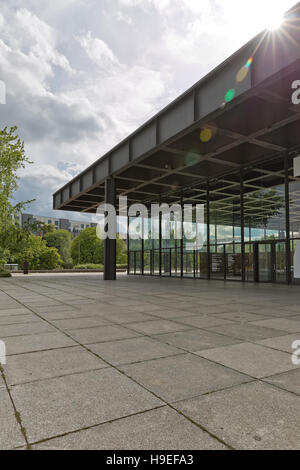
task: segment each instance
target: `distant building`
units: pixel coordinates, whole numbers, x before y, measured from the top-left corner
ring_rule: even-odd
[[[20,223],[23,228],[26,224],[36,222],[36,221],[45,223],[46,224],[53,224],[57,230],[68,230],[71,234],[76,235],[85,229],[91,227],[95,227],[98,225],[94,223],[89,223],[86,221],[76,221],[67,219],[48,217],[30,214],[21,214],[20,219]],[[37,233],[38,236],[42,234]]]

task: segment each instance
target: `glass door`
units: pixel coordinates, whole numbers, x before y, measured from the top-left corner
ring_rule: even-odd
[[[258,243],[258,282],[275,282],[276,269],[275,250],[275,243]]]

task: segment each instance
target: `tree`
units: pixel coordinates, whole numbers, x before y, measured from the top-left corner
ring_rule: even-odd
[[[16,133],[17,127],[12,127],[9,129],[6,127],[0,131],[0,257],[6,262],[10,257],[13,246],[12,242],[17,240],[20,235],[20,229],[18,221],[18,215],[31,201],[17,203],[13,205],[14,193],[18,187],[18,177],[17,172],[27,164],[33,163],[25,156],[24,144],[19,138]]]
[[[0,229],[1,231],[7,227],[4,227],[13,223],[15,217],[30,201],[14,204],[12,202],[14,193],[18,187],[18,179],[17,172],[27,164],[33,163],[25,156],[24,144],[16,134],[17,127],[12,127],[9,129],[6,127],[0,131]]]
[[[96,227],[91,227],[84,230],[72,241],[71,248],[71,256],[74,264],[104,264],[104,241],[98,238],[96,232]]]
[[[45,240],[48,247],[53,247],[57,249],[61,257],[63,264],[63,268],[72,268],[71,247],[71,235],[68,231],[64,230],[57,230],[57,231],[46,233],[43,238]]]
[[[119,236],[117,236],[116,245],[116,250],[117,254],[116,257],[116,261],[117,265],[123,265],[127,264],[127,249],[126,242],[122,239],[119,238]]]
[[[74,264],[104,264],[104,240],[98,238],[95,227],[91,227],[84,230],[72,241],[71,250],[71,255]],[[117,236],[116,244],[116,248],[117,252],[116,259],[117,264],[127,264],[127,252],[126,243],[121,239]]]
[[[15,247],[15,253],[13,256],[13,261],[17,263],[21,266],[23,266],[26,260],[29,264],[29,269],[45,269],[49,270],[59,268],[62,264],[62,260],[56,248],[47,246],[46,241],[41,238],[30,233],[29,235],[25,236],[23,231],[23,236],[19,239],[19,243]]]

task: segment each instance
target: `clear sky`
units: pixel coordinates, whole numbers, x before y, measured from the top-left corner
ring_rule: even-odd
[[[21,174],[20,188],[17,194],[17,200],[38,199],[29,210],[37,214],[52,215],[52,193],[117,143],[240,47],[257,33],[278,21],[278,16],[295,4],[296,0],[7,0],[0,3],[0,80],[5,82],[7,91],[6,104],[0,104],[0,125],[18,125],[21,138],[25,140],[27,154],[35,163]],[[67,214],[78,220],[78,214]],[[62,212],[56,212],[56,216],[64,216]]]

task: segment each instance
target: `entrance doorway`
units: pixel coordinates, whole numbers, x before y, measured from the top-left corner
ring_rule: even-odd
[[[283,283],[286,282],[286,243],[282,241],[277,241],[266,241],[247,243],[245,248],[245,261],[246,281],[255,282]]]

